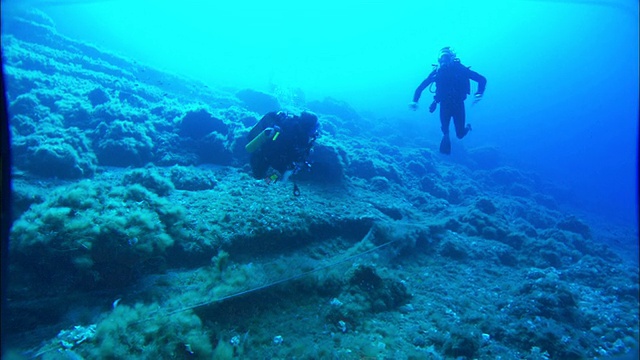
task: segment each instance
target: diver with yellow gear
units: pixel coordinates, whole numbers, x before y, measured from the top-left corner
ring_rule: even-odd
[[[449,136],[450,119],[453,118],[457,138],[462,139],[471,129],[471,125],[465,124],[466,118],[464,102],[471,91],[470,80],[474,80],[478,85],[473,104],[481,100],[486,86],[487,78],[461,64],[454,51],[449,47],[443,47],[438,54],[438,65],[434,65],[434,69],[415,91],[413,101],[409,106],[411,110],[417,110],[419,99],[423,90],[435,83],[436,87],[434,99],[429,108],[429,112],[434,112],[438,104],[440,104],[440,118],[443,135],[440,145],[440,153],[451,154],[451,144]]]
[[[268,112],[250,131],[248,137],[248,144],[244,147],[250,155],[250,163],[254,178],[259,179],[267,178],[271,181],[284,181],[301,169],[310,167],[306,160],[318,135],[319,124],[317,116],[308,112],[304,112],[299,116],[295,116],[280,110],[280,112]],[[279,173],[267,176],[270,167]]]

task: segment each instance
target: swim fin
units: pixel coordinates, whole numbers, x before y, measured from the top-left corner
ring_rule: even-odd
[[[440,146],[440,151],[441,153],[449,155],[451,152],[451,143],[450,139],[448,135],[444,135],[441,141]]]

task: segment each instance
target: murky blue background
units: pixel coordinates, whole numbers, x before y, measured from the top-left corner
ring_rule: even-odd
[[[475,129],[463,142],[463,147],[497,146],[505,157],[523,168],[533,170],[573,192],[575,202],[586,210],[596,209],[610,220],[636,222],[637,209],[636,178],[638,118],[638,2],[633,0],[573,1],[511,1],[482,2],[464,1],[439,2],[397,1],[339,1],[275,2],[243,1],[212,4],[206,1],[160,2],[134,1],[3,1],[3,16],[9,16],[25,5],[36,5],[53,18],[60,33],[89,42],[159,68],[191,77],[208,84],[269,90],[274,86],[301,88],[310,100],[329,96],[350,102],[357,110],[389,122],[398,121],[399,126],[412,126],[437,141],[440,137],[437,116],[427,113],[428,97],[424,95],[420,111],[413,113],[406,109],[415,88],[429,72],[440,47],[453,46],[462,62],[489,78],[485,99],[477,106],[467,108],[468,120]]]

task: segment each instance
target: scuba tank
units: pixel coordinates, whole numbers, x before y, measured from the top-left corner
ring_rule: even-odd
[[[245,146],[245,150],[249,153],[252,153],[259,149],[263,144],[269,140],[276,140],[280,133],[279,129],[277,126],[273,128],[266,128],[261,132],[251,141]]]

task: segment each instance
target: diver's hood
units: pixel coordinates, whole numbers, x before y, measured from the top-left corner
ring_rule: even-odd
[[[439,51],[438,56],[438,63],[443,64],[447,64],[452,62],[457,58],[456,55],[455,51],[450,47],[444,47]]]
[[[300,116],[299,121],[302,128],[306,132],[308,136],[314,136],[318,132],[319,126],[318,119],[316,115],[312,113],[304,111]]]

